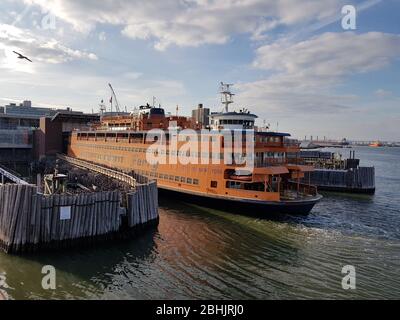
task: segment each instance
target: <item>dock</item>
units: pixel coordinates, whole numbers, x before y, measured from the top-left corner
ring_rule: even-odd
[[[305,164],[314,166],[315,170],[309,173],[305,179],[322,191],[329,191],[366,194],[374,194],[376,189],[375,184],[375,167],[364,167],[360,166],[360,159],[356,159],[354,151],[350,151],[350,157],[344,160],[342,156],[330,152],[312,151],[301,151],[300,156]]]
[[[375,193],[375,168],[371,167],[359,167],[346,170],[324,169],[317,169],[310,173],[310,182],[318,187],[318,190],[327,191],[345,192],[350,193],[373,194]]]
[[[65,248],[83,244],[92,244],[101,241],[107,241],[130,238],[147,229],[159,225],[157,183],[134,173],[125,173],[84,161],[64,156],[58,156],[64,165],[71,167],[66,175],[54,174],[53,184],[34,185],[16,180],[3,168],[2,174],[13,182],[0,185],[0,250],[9,253],[17,254],[41,250]],[[46,175],[45,182],[49,179],[52,175]],[[65,183],[59,181],[59,177],[65,180]]]

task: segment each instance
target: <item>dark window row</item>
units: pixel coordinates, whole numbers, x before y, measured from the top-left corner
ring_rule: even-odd
[[[199,185],[200,183],[198,179],[188,178],[179,176],[171,175],[160,173],[153,172],[140,170],[137,170],[137,173],[145,176],[165,180],[188,184]]]

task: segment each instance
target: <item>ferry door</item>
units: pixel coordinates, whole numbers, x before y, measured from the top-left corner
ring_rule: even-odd
[[[256,155],[256,164],[260,166],[262,166],[264,163],[264,153],[262,152],[257,152]]]

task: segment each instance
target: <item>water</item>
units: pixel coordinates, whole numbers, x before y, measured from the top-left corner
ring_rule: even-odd
[[[318,298],[369,299],[400,298],[400,206],[398,197],[400,182],[400,148],[379,149],[356,148],[357,155],[362,159],[362,165],[372,165],[376,167],[377,192],[375,196],[346,195],[331,193],[326,194],[324,199],[308,217],[283,216],[279,218],[261,220],[162,199],[160,212],[161,216],[159,228],[133,241],[103,245],[94,248],[23,257],[8,256],[0,253],[0,275],[6,276],[6,294],[13,299],[179,299],[305,299]],[[53,265],[57,268],[57,290],[51,292],[41,289],[41,267],[48,264]],[[353,265],[356,269],[356,291],[342,290],[342,268],[346,265]]]

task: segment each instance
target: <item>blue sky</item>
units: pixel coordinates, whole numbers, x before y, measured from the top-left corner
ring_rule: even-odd
[[[220,110],[218,87],[220,81],[235,83],[236,103],[233,108],[246,107],[259,115],[261,124],[264,120],[280,130],[289,132],[298,137],[309,135],[334,138],[400,140],[400,58],[400,0],[362,0],[358,1],[326,0],[281,1],[269,0],[162,0],[147,1],[109,0],[102,1],[54,0],[3,0],[0,4],[0,104],[29,99],[36,105],[55,107],[66,106],[90,112],[97,109],[100,101],[109,99],[110,93],[107,84],[112,83],[122,105],[130,108],[151,101],[153,96],[169,111],[174,112],[178,104],[181,114],[190,114],[190,110],[200,102],[216,111]],[[357,30],[345,32],[341,25],[341,7],[351,4],[357,8]],[[17,60],[11,50],[20,51],[35,60],[33,64]]]

